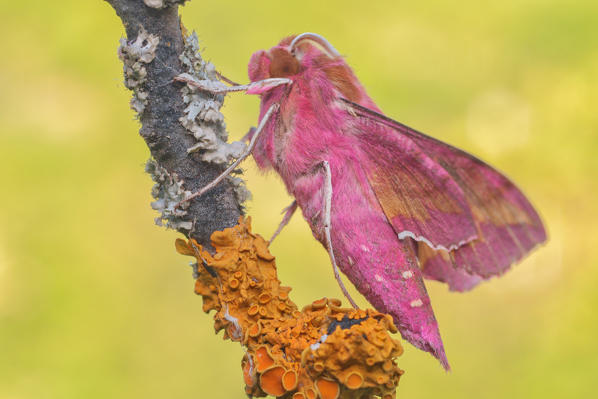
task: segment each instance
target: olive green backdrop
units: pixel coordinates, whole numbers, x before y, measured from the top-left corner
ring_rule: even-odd
[[[389,116],[476,154],[510,175],[529,196],[545,220],[551,241],[505,275],[465,294],[451,294],[439,282],[428,285],[453,372],[447,375],[432,357],[407,345],[399,364],[406,371],[397,393],[404,398],[577,398],[593,396],[598,368],[598,234],[596,229],[598,196],[598,3],[594,1],[334,1],[192,1],[181,10],[186,27],[197,30],[206,57],[231,79],[245,82],[247,61],[254,50],[270,47],[285,35],[311,30],[322,34],[343,53],[373,97]],[[200,297],[194,296],[189,259],[176,254],[172,245],[177,234],[154,226],[149,194],[152,182],[142,169],[149,152],[137,132],[139,126],[128,106],[129,94],[122,86],[122,68],[115,51],[124,29],[108,4],[99,0],[36,1],[4,1],[0,6],[0,266],[0,398],[244,398],[239,346],[214,335],[211,317],[202,313]],[[325,253],[299,215],[273,245],[283,283],[294,286],[292,297],[300,306],[322,296],[341,296]],[[269,237],[280,219],[279,211],[291,201],[276,175],[260,175],[251,159],[244,164],[254,199],[247,206],[257,232]],[[227,98],[224,110],[232,137],[239,138],[257,119],[258,98],[239,94]]]

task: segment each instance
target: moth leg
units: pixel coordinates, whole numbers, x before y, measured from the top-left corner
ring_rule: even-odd
[[[246,91],[250,93],[257,94],[270,90],[281,85],[285,85],[293,83],[292,79],[282,78],[270,78],[243,85],[238,85],[228,86],[219,81],[205,80],[198,80],[191,75],[186,73],[182,73],[174,78],[175,81],[183,82],[197,89],[215,94],[222,94],[232,92]]]
[[[267,111],[257,127],[249,144],[241,156],[234,161],[231,165],[216,178],[201,189],[182,200],[176,204],[175,208],[178,208],[182,204],[202,195],[216,186],[234,170],[238,167],[239,164],[251,154],[256,143],[258,137],[268,121],[272,114],[274,112],[279,108],[279,104],[273,104]]]
[[[331,239],[331,206],[333,190],[332,189],[332,182],[330,164],[326,161],[322,162],[325,172],[324,195],[324,228],[326,244],[333,268],[334,275],[343,293],[349,302],[355,309],[359,308],[348,292],[341,279],[339,271],[337,266]]]
[[[249,142],[255,133],[256,129],[255,127],[251,127],[246,134],[242,137],[240,141],[245,142]]]
[[[233,86],[238,86],[239,84],[233,81],[222,74],[218,71],[216,70],[215,72],[219,79]]]
[[[273,241],[282,230],[288,223],[294,214],[297,208],[297,203],[295,199],[290,205],[283,210],[285,214],[277,229],[272,236],[269,241],[270,245]]]

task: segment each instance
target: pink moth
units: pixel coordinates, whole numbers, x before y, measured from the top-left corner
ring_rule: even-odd
[[[261,97],[260,123],[252,135],[246,154],[235,162],[221,177],[236,167],[243,158],[252,153],[260,169],[274,169],[281,177],[289,193],[295,198],[275,235],[288,221],[298,205],[316,238],[328,250],[337,280],[350,302],[354,303],[342,285],[337,266],[376,309],[391,314],[404,339],[436,357],[445,368],[449,368],[438,327],[423,280],[427,278],[447,283],[451,290],[467,291],[485,279],[501,274],[547,238],[539,216],[519,189],[506,177],[475,157],[386,117],[371,99],[337,50],[322,37],[312,32],[286,38],[269,50],[254,53],[249,63],[250,84],[241,86],[203,85],[186,77],[177,79],[215,93],[243,90]],[[202,194],[219,182],[220,178],[186,200]]]

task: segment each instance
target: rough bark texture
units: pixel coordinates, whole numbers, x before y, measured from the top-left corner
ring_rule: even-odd
[[[141,124],[140,134],[146,142],[155,161],[173,175],[184,181],[184,189],[193,192],[211,182],[226,166],[202,161],[197,153],[188,154],[187,149],[197,143],[179,121],[185,107],[181,92],[182,84],[173,82],[173,78],[183,72],[179,56],[184,48],[184,40],[179,22],[178,3],[170,1],[161,8],[150,7],[145,0],[106,0],[115,10],[122,21],[125,28],[128,42],[133,42],[142,31],[158,36],[159,42],[153,61],[144,65],[147,73],[144,82],[144,90],[148,95],[146,104],[139,116]],[[192,202],[187,211],[187,219],[193,221],[193,228],[190,235],[203,245],[210,248],[210,233],[236,224],[243,211],[235,197],[233,188],[229,181],[224,181],[215,188]],[[189,230],[179,229],[182,233],[189,235]]]

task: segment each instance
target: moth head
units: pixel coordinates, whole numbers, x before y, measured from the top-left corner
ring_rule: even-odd
[[[250,81],[256,81],[268,78],[288,78],[298,74],[304,67],[302,60],[307,56],[312,56],[306,58],[312,58],[323,55],[333,59],[340,57],[340,53],[324,38],[317,34],[308,32],[295,36],[290,36],[285,38],[276,46],[267,51],[261,50],[253,54],[250,60],[248,68]]]

